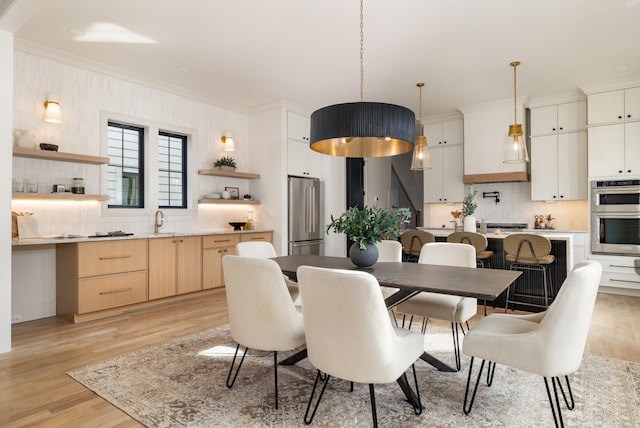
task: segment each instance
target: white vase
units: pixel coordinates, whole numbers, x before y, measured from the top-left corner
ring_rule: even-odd
[[[466,232],[476,232],[476,218],[473,216],[465,216],[463,222],[463,230]]]

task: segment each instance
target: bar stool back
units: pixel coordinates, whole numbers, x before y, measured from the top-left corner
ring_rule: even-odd
[[[491,267],[491,258],[495,255],[493,251],[487,249],[488,243],[487,239],[483,234],[472,232],[453,232],[447,236],[447,242],[456,243],[465,243],[473,246],[476,251],[476,259],[478,266],[483,268],[487,267]]]
[[[423,245],[428,243],[435,242],[435,236],[429,232],[418,230],[409,230],[402,233],[400,237],[400,241],[402,245],[404,261],[417,262]]]
[[[513,234],[505,237],[503,243],[505,254],[505,260],[511,263],[510,270],[531,271],[537,271],[543,273],[543,303],[541,304],[518,302],[529,306],[535,306],[545,308],[549,306],[549,296],[552,285],[550,265],[555,261],[555,256],[550,254],[551,250],[551,243],[549,239],[543,236],[523,233],[525,234]],[[518,293],[510,287],[507,292],[507,297],[505,307],[505,312],[507,311],[512,296]],[[519,293],[527,297],[541,297],[535,295]]]

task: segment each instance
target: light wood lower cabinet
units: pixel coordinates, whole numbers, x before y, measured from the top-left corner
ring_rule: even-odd
[[[147,284],[148,267],[147,240],[143,239],[61,244],[56,246],[56,314],[74,322],[78,321],[78,316],[92,312],[116,308],[146,301],[148,297]]]
[[[187,237],[157,238],[149,239],[149,296],[150,300],[202,290],[202,245],[200,236]]]
[[[202,241],[203,251],[202,249],[203,273],[203,289],[210,289],[224,286],[222,268],[222,257],[229,254],[231,255],[235,254],[235,245],[240,242],[240,238],[238,234],[230,234],[226,235],[217,235],[203,236]]]

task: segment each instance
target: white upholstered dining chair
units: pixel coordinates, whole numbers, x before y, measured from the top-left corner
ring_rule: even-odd
[[[236,255],[244,257],[265,258],[263,259],[277,257],[277,254],[271,242],[263,241],[247,241],[245,242],[239,242],[236,246]],[[296,282],[285,276],[285,282],[286,284],[292,299],[297,304],[298,302],[299,290]]]
[[[279,351],[289,351],[305,344],[304,323],[301,313],[296,309],[290,297],[279,265],[273,260],[232,255],[225,255],[222,260],[230,328],[232,338],[237,344],[233,360],[227,378],[227,387],[231,388],[234,384],[247,352],[249,348],[264,351],[273,351],[274,365],[275,406],[278,409],[277,355]],[[240,346],[245,348],[234,374],[233,372]]]
[[[379,254],[377,262],[402,262],[402,245],[399,241],[387,240],[383,240],[375,244]],[[397,288],[382,286],[380,288],[385,299],[399,290]]]
[[[352,382],[369,384],[373,422],[377,426],[374,384],[398,382],[417,414],[422,412],[414,363],[423,354],[424,338],[421,334],[396,327],[389,323],[386,307],[382,298],[378,281],[369,272],[328,269],[301,265],[296,272],[301,294],[307,344],[308,359],[318,371],[310,396],[304,420],[309,425],[312,421],[331,376]],[[413,368],[413,374],[416,391],[414,395],[405,374],[409,367]],[[316,404],[312,406],[320,380],[324,380]]]
[[[459,329],[464,334],[462,323],[466,323],[468,330],[468,320],[477,313],[477,299],[474,298],[427,292],[422,292],[396,306],[396,312],[404,314],[405,320],[407,313],[410,317],[410,326],[414,316],[419,316],[423,318],[422,327],[422,333],[425,333],[428,319],[433,318],[451,322],[456,368],[460,371],[461,363],[461,358],[459,340]],[[476,253],[473,246],[460,243],[451,243],[435,242],[425,244],[422,249],[417,263],[476,268]]]
[[[530,315],[492,314],[481,320],[470,331],[463,340],[463,353],[471,357],[463,408],[465,414],[470,414],[485,363],[488,362],[487,386],[491,386],[497,363],[535,374],[543,376],[550,405],[556,427],[564,427],[558,394],[559,389],[569,410],[573,409],[575,404],[568,375],[578,370],[582,359],[602,271],[602,266],[596,261],[586,261],[576,265],[565,280],[554,301],[545,312]],[[474,358],[483,359],[473,391],[469,401],[469,394]],[[559,377],[564,377],[566,382],[566,392]],[[549,380],[551,380],[554,397],[552,398]]]

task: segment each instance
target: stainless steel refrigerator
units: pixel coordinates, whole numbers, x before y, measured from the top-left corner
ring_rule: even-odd
[[[323,230],[320,209],[320,180],[315,178],[308,178],[288,176],[288,235],[289,255],[302,254],[323,255]]]

